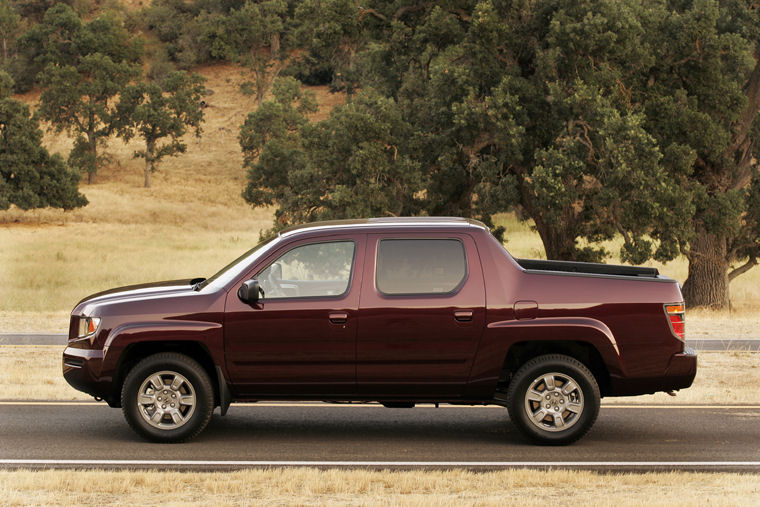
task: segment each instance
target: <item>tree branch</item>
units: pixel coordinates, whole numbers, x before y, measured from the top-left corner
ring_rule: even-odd
[[[394,14],[392,18],[393,20],[397,20],[406,13],[421,10],[428,8],[432,4],[429,2],[423,2],[416,5],[409,6],[405,6],[398,9]]]
[[[358,17],[360,23],[367,15],[371,15],[383,21],[387,22],[388,18],[374,9],[370,8],[366,8],[358,5],[357,1]]]
[[[729,282],[748,271],[758,264],[758,260],[755,257],[751,256],[746,263],[734,269],[728,273],[728,278]]]
[[[734,153],[745,141],[749,134],[755,117],[760,109],[760,47],[755,52],[754,56],[756,60],[756,64],[746,85],[748,103],[735,124],[735,132],[733,142],[724,153],[725,158],[731,157]]]

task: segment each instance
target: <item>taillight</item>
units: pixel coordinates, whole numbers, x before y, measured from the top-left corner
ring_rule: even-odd
[[[670,323],[671,330],[676,337],[685,342],[685,305],[682,303],[677,303],[675,304],[665,304],[665,311]]]

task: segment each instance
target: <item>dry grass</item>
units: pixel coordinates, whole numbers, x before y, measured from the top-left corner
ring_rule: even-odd
[[[117,182],[85,186],[91,204],[85,208],[65,214],[50,209],[23,213],[18,210],[5,211],[6,219],[17,214],[24,219],[20,223],[0,225],[0,277],[5,287],[0,293],[0,332],[67,332],[69,312],[79,300],[89,294],[112,287],[155,280],[208,276],[258,242],[260,231],[271,226],[271,211],[263,208],[253,209],[244,204],[238,194],[226,196],[214,192],[182,191],[181,187],[174,193],[163,188],[144,189]],[[692,338],[720,338],[737,339],[760,338],[760,313],[750,308],[733,312],[689,311],[687,317],[687,337]],[[507,246],[516,256],[539,257],[540,242],[534,232],[510,215],[501,218],[511,232]],[[759,284],[753,290],[760,291],[760,269],[745,275]],[[173,173],[165,173],[166,181],[176,177]],[[177,182],[170,181],[167,188],[177,188]]]
[[[395,471],[291,469],[274,468],[223,473],[203,473],[152,471],[0,471],[0,492],[4,505],[231,505],[379,505],[564,505],[637,506],[645,499],[651,506],[694,505],[755,505],[760,495],[760,476],[752,474],[700,473],[651,473],[601,474],[593,472],[555,470],[551,471],[513,470],[480,473],[460,470],[438,471]]]
[[[54,400],[92,400],[92,397],[74,389],[65,381],[62,375],[62,355],[63,347],[59,346],[13,345],[2,345],[0,349],[0,399],[11,400],[15,399]]]
[[[675,399],[661,392],[655,395],[624,398],[606,398],[604,403],[710,403],[733,404],[737,403],[760,404],[760,391],[756,387],[760,382],[760,354],[749,352],[701,352],[699,358],[698,374],[693,386],[678,393]],[[88,400],[92,398],[68,386],[61,375],[61,355],[63,347],[58,346],[6,345],[0,347],[0,399],[11,400]]]

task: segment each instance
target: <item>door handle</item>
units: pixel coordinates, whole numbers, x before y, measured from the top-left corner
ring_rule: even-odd
[[[457,321],[464,322],[468,322],[472,321],[473,315],[473,311],[471,310],[459,310],[454,312],[454,316]]]
[[[346,324],[348,316],[348,314],[344,312],[333,312],[329,314],[329,319],[331,323],[336,324]]]

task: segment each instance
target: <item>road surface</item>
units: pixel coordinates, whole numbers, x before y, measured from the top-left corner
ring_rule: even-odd
[[[377,405],[334,405],[318,403],[285,403],[233,404],[225,418],[215,414],[208,428],[191,443],[170,445],[145,443],[127,427],[120,410],[108,408],[104,403],[58,402],[0,402],[0,468],[38,467],[81,468],[237,469],[255,466],[296,465],[333,466],[364,466],[385,468],[430,467],[500,468],[525,466],[585,468],[608,470],[676,469],[760,472],[760,405],[736,406],[633,405],[603,406],[597,423],[587,437],[572,446],[560,447],[535,446],[526,443],[509,422],[506,409],[498,407],[422,406],[412,409],[387,409]]]

